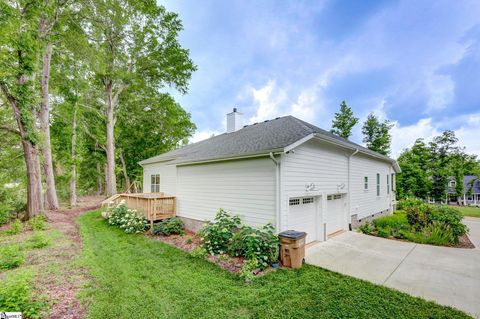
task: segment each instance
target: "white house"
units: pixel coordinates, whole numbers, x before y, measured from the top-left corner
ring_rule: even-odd
[[[177,197],[177,215],[185,221],[188,228],[196,230],[207,220],[212,220],[220,207],[238,215],[248,224],[256,226],[272,222],[278,231],[293,229],[307,232],[307,242],[326,240],[331,234],[357,226],[363,221],[392,212],[395,204],[395,174],[401,170],[395,160],[372,151],[291,116],[287,116],[246,126],[242,126],[242,114],[234,110],[227,117],[227,132],[210,138],[140,162],[144,169],[144,192],[163,192]]]

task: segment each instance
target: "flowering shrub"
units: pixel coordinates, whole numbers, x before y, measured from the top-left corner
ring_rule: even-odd
[[[275,234],[273,225],[270,223],[260,228],[253,228],[248,226],[244,226],[237,232],[233,236],[229,245],[229,253],[233,256],[242,256],[249,260],[256,260],[259,268],[265,268],[270,264],[278,260],[279,246],[279,242],[278,238]]]
[[[129,209],[126,206],[124,200],[115,207],[108,211],[106,215],[108,219],[109,224],[112,225],[118,226],[126,232],[124,233],[139,233],[144,231],[148,223],[146,218],[135,210]]]
[[[151,230],[152,234],[157,235],[168,236],[174,234],[178,234],[183,235],[184,233],[184,228],[183,230],[184,225],[183,221],[179,218],[175,217],[172,218],[163,220],[160,222],[154,225],[153,229]]]
[[[227,212],[220,208],[213,222],[210,222],[203,227],[199,232],[203,247],[211,254],[223,254],[227,252],[233,234],[240,229],[241,221],[239,216],[230,216]]]

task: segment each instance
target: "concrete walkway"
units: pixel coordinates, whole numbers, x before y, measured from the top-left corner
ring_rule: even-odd
[[[346,232],[332,238],[325,242],[319,243],[308,248],[306,254],[306,262],[310,264],[386,286],[445,305],[456,307],[480,319],[480,218],[465,218],[464,221],[470,230],[469,236],[476,248],[470,249],[451,248],[417,244],[386,239],[365,235],[355,232]]]

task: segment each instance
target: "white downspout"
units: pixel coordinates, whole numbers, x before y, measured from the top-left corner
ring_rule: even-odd
[[[276,198],[275,203],[276,217],[275,226],[277,233],[280,232],[280,220],[281,216],[280,212],[281,208],[280,201],[281,196],[280,193],[280,161],[276,159],[272,152],[269,153],[269,154],[276,167],[275,172],[276,170]]]
[[[347,212],[348,216],[348,223],[350,226],[351,222],[351,158],[359,152],[359,151],[358,147],[353,153],[348,156],[348,176],[347,180],[348,188],[348,207]]]

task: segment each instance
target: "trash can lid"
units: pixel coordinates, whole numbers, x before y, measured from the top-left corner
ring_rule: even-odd
[[[288,238],[293,239],[298,239],[302,238],[306,236],[306,232],[302,232],[293,230],[287,230],[278,234],[279,236]]]

